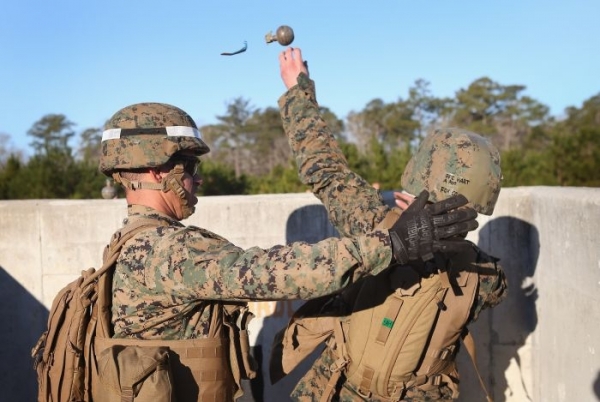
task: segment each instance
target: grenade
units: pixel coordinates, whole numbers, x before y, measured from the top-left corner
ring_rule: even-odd
[[[113,199],[117,196],[117,192],[116,188],[112,185],[112,181],[110,179],[106,179],[105,185],[106,186],[102,188],[101,193],[102,197],[105,199]]]
[[[294,33],[291,27],[285,25],[281,25],[283,26],[278,27],[275,35],[270,32],[265,35],[266,44],[276,41],[283,46],[288,46],[293,42],[294,38]]]

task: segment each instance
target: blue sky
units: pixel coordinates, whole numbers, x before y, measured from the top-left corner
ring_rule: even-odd
[[[410,86],[419,78],[429,81],[433,96],[450,96],[484,75],[503,85],[518,84],[527,86],[526,94],[549,106],[553,115],[560,116],[566,106],[580,106],[583,101],[600,92],[600,2],[596,0],[511,0],[347,1],[305,0],[296,2],[253,0],[242,1],[68,0],[21,0],[4,2],[0,14],[0,132],[11,136],[10,146],[30,153],[27,130],[45,114],[60,113],[76,124],[75,131],[101,126],[115,111],[128,104],[146,101],[169,102],[189,112],[200,126],[216,122],[215,116],[225,114],[227,104],[239,96],[249,100],[255,108],[275,107],[284,87],[279,77],[278,54],[283,48],[278,43],[265,44],[264,35],[285,23],[294,29],[296,38],[292,46],[301,47],[317,85],[319,101],[343,119],[351,110],[360,111],[374,97],[389,102],[406,97]],[[247,40],[248,51],[228,58],[219,53],[240,49]]]

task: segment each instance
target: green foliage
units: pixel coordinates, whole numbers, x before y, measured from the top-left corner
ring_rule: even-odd
[[[52,114],[43,117],[33,125],[27,134],[33,137],[32,146],[36,152],[26,163],[14,153],[10,156],[4,165],[0,165],[0,199],[29,199],[100,198],[105,178],[98,170],[97,158],[99,146],[98,135],[99,130],[86,130],[88,140],[96,138],[95,147],[89,146],[90,152],[82,154],[82,159],[76,160],[73,155],[69,142],[75,133],[71,130],[75,123],[70,122],[65,116]]]
[[[20,179],[22,168],[23,170],[23,164],[20,158],[18,158],[15,154],[11,154],[4,165],[0,168],[0,199],[17,199],[22,198],[19,183],[23,183]]]
[[[49,198],[69,198],[70,193],[74,190],[76,178],[72,174],[76,171],[73,167],[74,161],[69,153],[60,152],[59,150],[50,150],[45,154],[36,155],[29,160],[26,170],[22,171],[25,178],[25,183],[28,183],[28,198],[40,199]]]
[[[402,148],[397,148],[389,151],[380,143],[372,138],[368,153],[360,155],[354,152],[348,153],[353,159],[348,158],[351,168],[371,184],[378,184],[380,189],[396,189],[400,188],[400,180],[404,169],[411,155],[408,143]]]
[[[80,146],[78,150],[78,159],[86,161],[97,166],[98,167],[101,150],[101,143],[102,133],[99,128],[89,128],[80,133]]]
[[[372,184],[378,183],[381,189],[399,189],[402,172],[418,142],[430,129],[455,125],[487,135],[501,151],[504,187],[542,185],[579,186],[600,186],[600,93],[583,102],[581,107],[571,107],[566,110],[566,118],[559,121],[548,115],[548,107],[523,94],[525,87],[520,85],[502,85],[485,77],[476,80],[465,89],[458,90],[454,99],[431,96],[428,81],[418,80],[409,90],[407,98],[387,103],[378,98],[370,102],[361,111],[350,113],[344,122],[326,107],[320,107],[323,117],[339,142],[351,168]],[[204,182],[199,191],[201,195],[218,195],[302,192],[308,189],[299,181],[295,164],[292,158],[277,108],[255,109],[246,99],[238,98],[228,105],[226,114],[217,117],[220,123],[200,128],[211,149],[201,166]],[[28,160],[9,146],[9,136],[0,133],[0,199],[73,198],[100,198],[106,179],[97,169],[100,150],[101,132],[99,128],[88,128],[79,133],[80,143],[74,156],[70,143],[75,135],[74,124],[63,115],[51,113],[37,121],[27,133],[32,138],[33,156]]]
[[[202,179],[203,182],[199,189],[199,194],[204,195],[237,195],[248,194],[248,189],[249,185],[247,176],[243,175],[236,177],[235,172],[230,166],[220,163],[215,162],[210,159],[205,159],[200,166]]]
[[[102,188],[104,187],[107,179],[98,169],[98,164],[93,157],[93,159],[77,161],[73,164],[73,172],[76,178],[75,182],[69,195],[63,198],[84,199],[102,198],[101,193]],[[120,186],[117,186],[117,192],[123,196],[124,192]]]
[[[600,187],[600,127],[585,127],[571,132],[567,131],[558,133],[554,135],[552,145],[549,150],[548,155],[553,162],[553,172],[556,178],[558,185],[565,186],[589,186]]]
[[[502,187],[526,186],[541,185],[558,185],[557,181],[553,173],[551,160],[548,159],[545,152],[531,150],[518,149],[514,149],[501,152],[501,163],[503,175]]]
[[[357,113],[353,112],[348,115],[348,126],[353,137],[357,139],[358,143],[362,147],[361,152],[369,152],[369,147],[373,145],[375,141],[383,146],[389,151],[409,144],[416,138],[420,123],[412,118],[415,112],[410,103],[402,100],[393,103],[387,104],[380,99],[374,99],[368,103],[363,111]]]
[[[517,85],[502,85],[484,76],[470,84],[467,89],[462,89],[457,92],[454,106],[444,110],[452,125],[470,130],[491,138],[492,142],[501,150],[506,150],[516,146],[521,146],[524,138],[528,135],[533,127],[545,123],[548,118],[548,107],[521,93],[525,90],[525,86]]]
[[[26,133],[34,138],[33,142],[30,144],[34,149],[36,155],[49,155],[57,152],[71,155],[71,149],[69,145],[69,141],[74,135],[72,128],[75,124],[67,119],[63,114],[49,114],[34,123],[33,127]]]
[[[296,165],[290,164],[286,166],[277,165],[268,175],[253,178],[250,190],[250,194],[281,193],[294,193],[308,191],[307,187],[301,183],[298,177]]]
[[[552,142],[548,148],[548,158],[553,161],[553,172],[557,180],[557,185],[568,186],[600,186],[600,93],[583,102],[582,108],[571,108],[567,110],[568,117],[563,121],[556,124],[552,130]]]

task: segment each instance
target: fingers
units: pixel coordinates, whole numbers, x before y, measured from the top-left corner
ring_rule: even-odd
[[[435,232],[438,239],[444,239],[452,237],[458,235],[463,234],[476,229],[479,225],[476,220],[468,220],[468,221],[456,223],[451,225],[440,227],[435,227]]]
[[[302,51],[298,48],[292,48],[290,47],[281,52],[279,55],[280,70],[282,79],[287,89],[289,89],[297,84],[297,78],[300,73],[304,73],[308,75],[308,71],[305,63],[302,58]]]
[[[432,219],[437,238],[442,239],[469,232],[479,227],[476,219],[478,215],[474,209],[469,207],[464,207],[469,201],[462,195],[457,195],[450,198],[429,205],[425,208],[432,214]]]
[[[394,192],[393,195],[394,195],[395,203],[401,210],[405,211],[408,207],[413,201],[415,197],[407,193],[401,192]]]
[[[460,207],[465,205],[469,202],[466,197],[460,194],[458,194],[447,199],[436,202],[427,206],[427,208],[431,213],[433,215],[437,215]]]
[[[413,200],[412,204],[407,208],[414,211],[415,210],[420,210],[424,209],[427,203],[429,195],[429,191],[424,190]]]
[[[302,52],[300,48],[289,48],[291,51],[292,56],[298,63],[299,64],[303,65],[304,63],[302,59]]]
[[[301,49],[289,47],[282,51],[279,56],[280,65],[284,64],[294,66],[294,68],[298,68],[306,71],[306,63],[302,57],[302,53]]]
[[[444,226],[456,223],[465,221],[474,220],[478,217],[477,212],[473,209],[468,207],[464,207],[447,213],[439,215],[433,215],[432,218],[434,226]]]
[[[469,250],[473,247],[472,243],[466,240],[445,240],[437,243],[436,248],[440,251],[446,253],[455,253],[464,252]]]

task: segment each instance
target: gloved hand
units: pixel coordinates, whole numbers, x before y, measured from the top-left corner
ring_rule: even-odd
[[[393,253],[397,263],[404,264],[415,262],[427,261],[434,258],[434,252],[440,251],[447,252],[457,252],[471,247],[471,243],[457,236],[477,228],[478,224],[476,220],[477,212],[473,209],[468,207],[457,209],[467,204],[468,200],[463,195],[457,195],[442,201],[427,205],[429,194],[425,189],[401,215],[389,231],[392,243]],[[452,240],[445,240],[452,237]]]

